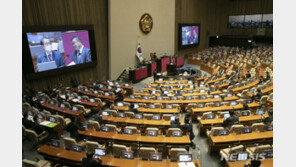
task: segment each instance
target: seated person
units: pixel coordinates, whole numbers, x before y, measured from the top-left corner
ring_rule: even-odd
[[[247,72],[245,77],[248,78],[252,77],[251,76],[250,71]]]
[[[260,88],[258,88],[257,91],[257,93],[254,97],[255,100],[260,100],[263,95],[263,93],[262,93]]]
[[[75,139],[78,143],[81,139],[80,136],[78,134],[78,130],[86,131],[85,130],[85,128],[81,126],[77,123],[77,121],[76,117],[71,117],[70,120],[71,118],[71,123],[69,123],[65,129],[70,133],[70,137]]]
[[[93,156],[94,154],[90,152],[87,152],[86,157],[87,158],[83,158],[82,161],[82,167],[99,167],[104,166],[100,163],[102,163],[102,159],[101,161],[100,157],[98,161],[94,159],[93,160]]]
[[[180,128],[180,123],[179,118],[175,118],[175,120],[171,121],[171,128]]]
[[[238,118],[235,114],[234,111],[229,111],[230,117],[223,121],[222,126],[226,128],[226,127],[230,128],[232,125],[237,124],[239,119]]]
[[[266,117],[262,115],[263,119],[263,122],[266,124],[270,124],[273,120],[273,110],[269,110],[268,112],[269,116],[267,117]]]

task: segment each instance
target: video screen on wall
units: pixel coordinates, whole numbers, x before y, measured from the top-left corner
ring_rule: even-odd
[[[244,17],[246,16],[242,15],[238,15],[236,16],[229,16],[228,25],[230,28],[243,28],[244,24]]]
[[[265,28],[272,28],[273,26],[273,14],[263,14],[262,23],[262,27]]]
[[[56,69],[63,68],[70,66],[75,66],[81,64],[88,63],[92,62],[92,52],[90,46],[89,34],[88,30],[72,30],[68,31],[62,31],[40,32],[32,32],[26,33],[27,38],[32,61],[34,68],[35,73]]]
[[[259,28],[261,25],[262,18],[262,14],[258,14],[254,15],[247,15],[245,16],[245,20],[244,27],[247,28]]]
[[[198,45],[199,44],[200,32],[200,25],[198,24],[179,24],[179,48],[193,47]]]

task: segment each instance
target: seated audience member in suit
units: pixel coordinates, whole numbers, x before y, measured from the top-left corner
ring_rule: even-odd
[[[230,117],[223,121],[222,126],[224,127],[228,127],[229,128],[233,125],[239,122],[237,121],[239,120],[237,116],[235,115],[234,111],[229,111]]]
[[[99,113],[94,114],[91,118],[93,120],[99,122],[100,125],[104,124],[103,123],[102,117],[101,117]]]
[[[27,114],[24,113],[23,115],[22,122],[22,126],[23,124],[25,128],[30,129],[34,127],[34,123],[30,120],[27,119]]]
[[[251,163],[249,164],[244,165],[244,167],[260,167],[261,163],[261,161],[257,160],[251,160]]]
[[[273,110],[269,110],[268,112],[269,116],[267,117],[266,117],[262,115],[263,119],[263,122],[266,124],[270,124],[273,120]]]
[[[264,80],[263,76],[260,76],[260,78],[258,84],[260,84],[264,82]]]
[[[260,100],[263,95],[263,93],[262,93],[260,88],[258,88],[257,90],[257,94],[253,97],[257,100]]]
[[[245,104],[247,103],[243,104],[243,110],[249,110],[249,108],[247,104]]]
[[[268,71],[266,71],[266,77],[264,78],[264,82],[269,80],[270,79],[270,75]]]
[[[44,130],[45,132],[45,128],[41,125],[37,123],[37,117],[34,117],[33,128],[33,129],[39,136]]]
[[[153,72],[154,83],[157,79],[157,72],[156,68]]]
[[[180,90],[175,91],[177,92],[175,96],[182,96],[182,94]]]
[[[82,43],[82,41],[80,37],[76,36],[75,35],[72,39],[72,44],[75,49],[72,54],[72,61],[76,64],[86,63],[91,62],[91,54],[90,49],[85,47]]]
[[[93,160],[93,156],[94,154],[90,152],[87,152],[86,157],[87,158],[83,158],[82,161],[82,167],[103,167],[102,163],[101,165],[102,161],[99,157],[98,161],[94,159]]]
[[[49,39],[47,38],[43,38],[40,43],[44,51],[44,53],[40,54],[37,58],[37,65],[41,63],[49,62],[51,61],[55,61],[57,68],[60,68],[65,66],[65,63],[62,54],[58,51],[53,51],[52,49],[52,45]],[[38,66],[37,67],[37,71],[39,71]]]
[[[191,141],[193,140],[195,136],[193,130],[192,123],[189,123],[190,118],[189,117],[185,117],[184,125],[182,126],[182,130],[185,131],[189,132],[190,134],[190,136],[191,144],[190,144],[193,149],[195,149],[195,144]]]
[[[78,130],[85,131],[85,128],[81,126],[77,123],[77,121],[76,117],[71,117],[71,123],[68,124],[66,128],[66,132],[67,130],[70,134],[70,137],[75,139],[77,142],[81,140],[81,139],[78,134]]]
[[[250,78],[251,76],[250,72],[249,70],[246,74],[246,78]]]
[[[180,128],[180,123],[179,118],[175,118],[175,120],[172,120],[171,123],[171,128]]]
[[[71,83],[72,88],[74,88],[78,87],[78,82],[76,78],[75,77],[71,76],[70,81],[70,85]]]
[[[133,102],[130,106],[130,111],[135,112],[133,113],[138,113],[138,110],[134,108],[134,104]]]

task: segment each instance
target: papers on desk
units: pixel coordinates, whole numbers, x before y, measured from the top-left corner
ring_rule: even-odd
[[[74,102],[78,102],[80,100],[76,99],[71,100]]]
[[[179,162],[178,165],[180,167],[195,167],[195,164],[192,162]]]
[[[40,123],[41,125],[49,127],[53,127],[57,124],[49,121],[44,121]]]

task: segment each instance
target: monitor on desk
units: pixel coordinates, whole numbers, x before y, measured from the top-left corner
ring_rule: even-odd
[[[125,113],[123,112],[118,112],[118,117],[123,118],[125,117]]]
[[[205,91],[206,90],[202,89],[201,88],[200,93],[205,93]]]
[[[82,150],[82,148],[81,147],[77,145],[73,145],[72,147],[72,151],[79,152],[83,151]]]
[[[257,111],[257,115],[261,115],[264,114],[264,110],[262,109],[258,109]]]
[[[52,100],[50,100],[50,104],[53,105],[56,103]]]
[[[107,111],[103,111],[102,114],[104,116],[109,116],[109,113]]]
[[[168,94],[169,93],[166,89],[164,92],[164,94]]]
[[[186,96],[186,100],[192,100],[192,96]]]
[[[78,111],[78,110],[77,106],[73,106],[72,110],[74,111]]]
[[[93,155],[98,156],[105,156],[106,154],[106,153],[105,149],[96,148],[95,150],[95,154]]]
[[[219,102],[214,102],[214,106],[216,107],[220,107],[221,105],[221,103]]]
[[[160,115],[158,114],[153,114],[152,119],[153,120],[160,120]]]
[[[175,100],[177,100],[177,98],[178,97],[174,96],[170,99]]]
[[[139,108],[139,104],[138,103],[134,103],[134,108],[132,109],[136,109]]]
[[[65,104],[63,103],[61,103],[60,107],[63,108],[65,108]]]
[[[202,95],[201,97],[200,95],[200,99],[206,99],[206,96]]]
[[[108,86],[107,89],[112,89],[112,87],[110,86]]]
[[[157,136],[158,135],[157,130],[148,130],[147,132],[147,136]]]
[[[59,148],[60,146],[60,142],[57,140],[51,139],[51,143],[50,141],[51,146]]]
[[[148,96],[143,96],[144,101],[145,100],[148,100]]]
[[[198,108],[204,108],[204,103],[198,103]]]
[[[98,91],[96,90],[93,92],[96,94],[98,94]]]
[[[158,95],[157,100],[162,100],[162,98],[163,97],[159,96]]]
[[[117,105],[119,107],[123,107],[125,105],[121,102],[118,102]]]
[[[178,130],[174,130],[172,133],[172,137],[182,137],[182,131]]]
[[[104,85],[103,84],[99,84],[99,87],[100,89],[104,87]]]
[[[128,86],[130,85],[126,83],[125,85],[124,83],[124,86]]]
[[[86,88],[83,90],[87,92],[88,90],[88,88]]]
[[[114,91],[117,93],[118,93],[123,90],[120,88],[118,88]]]
[[[170,117],[170,119],[171,121],[175,121],[176,117],[176,115],[175,117],[174,115]]]
[[[39,119],[43,119],[44,118],[42,114],[38,113],[40,114],[37,114],[37,118]]]
[[[241,112],[241,115],[244,116],[249,116],[250,114],[251,113],[247,110],[245,110]]]
[[[192,154],[178,154],[179,159],[178,157],[179,161],[180,162],[191,162],[192,160]]]
[[[216,99],[219,99],[221,97],[218,95],[214,95],[215,100]]]
[[[228,92],[227,97],[232,97],[232,95],[233,94],[229,93]]]
[[[135,119],[143,119],[143,115],[138,113],[139,114],[135,114]]]
[[[122,151],[122,158],[125,159],[134,159],[134,152],[132,151]]]
[[[77,96],[77,97],[80,101],[82,98],[81,96]]]
[[[174,107],[170,104],[167,104],[166,107],[166,109],[172,109]]]
[[[50,122],[56,122],[57,121],[55,117],[50,116],[49,119]]]
[[[263,158],[273,158],[273,150],[266,150],[268,151],[264,151],[260,154],[263,154],[261,155],[265,157]]]
[[[244,134],[248,133],[252,133],[252,127],[245,127],[244,126],[243,131]]]
[[[155,107],[155,105],[153,104],[149,104],[149,108],[154,109]]]
[[[102,126],[101,129],[102,132],[109,132],[110,130],[108,126]]]
[[[153,90],[152,89],[151,94],[155,94],[156,92],[157,91]]]
[[[229,115],[231,114],[227,113],[225,114],[224,115],[224,120],[225,120],[231,116]]]
[[[200,84],[200,87],[204,87],[204,84]]]
[[[130,95],[131,100],[132,99],[135,99],[135,96],[134,95]]]
[[[206,115],[206,119],[214,119],[215,118],[215,114],[214,113],[210,113]]]
[[[125,128],[124,130],[124,134],[130,135],[134,134],[133,133],[132,129],[128,128]]]
[[[95,101],[95,99],[91,98],[90,97],[90,102],[94,103]]]
[[[254,91],[253,88],[252,90],[251,88],[250,93],[252,93],[253,95]]]
[[[109,96],[111,95],[107,92],[105,92],[105,96]]]
[[[150,152],[150,161],[162,161],[162,153],[158,153]]]
[[[228,135],[228,131],[226,129],[222,129],[220,130],[219,131],[219,136],[224,136]]]
[[[236,101],[231,101],[230,104],[230,106],[234,106],[238,104],[237,103]]]
[[[85,122],[82,126],[86,129],[88,129],[88,124],[86,123]]]
[[[33,116],[34,115],[32,111],[30,110],[28,110],[27,115]]]
[[[248,159],[248,153],[246,152],[242,153],[238,153],[237,157],[237,161],[247,161]]]

